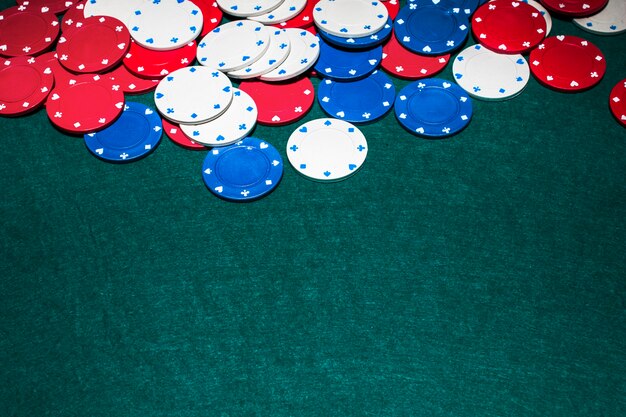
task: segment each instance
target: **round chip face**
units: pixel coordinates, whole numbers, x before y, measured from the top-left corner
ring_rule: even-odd
[[[130,19],[137,8],[141,6],[144,2],[144,0],[87,0],[84,5],[83,13],[84,17],[101,16],[108,16],[113,17],[121,21],[130,29]]]
[[[373,72],[378,66],[382,58],[382,46],[378,46],[371,49],[363,50],[347,50],[334,47],[319,39],[320,51],[319,58],[314,66],[315,70],[324,77],[336,80],[354,80],[362,78]]]
[[[354,123],[366,123],[374,121],[382,117],[390,111],[394,103],[396,91],[392,81],[388,76],[379,71],[375,71],[370,75],[362,80],[344,82],[327,79],[322,80],[318,87],[318,101],[323,110],[332,117]]]
[[[536,78],[544,85],[560,91],[581,91],[595,86],[603,77],[606,71],[606,63],[603,53],[594,44],[587,40],[579,37],[567,35],[559,35],[546,38],[541,44],[530,53],[529,60],[531,71]]]
[[[138,77],[127,70],[126,66],[120,65],[111,71],[105,74],[107,76],[113,80],[115,84],[119,86],[125,94],[141,94],[155,90],[160,80],[161,79],[150,79]]]
[[[285,28],[298,28],[302,29],[314,25],[313,15],[313,11],[316,1],[317,0],[307,0],[305,6],[301,12],[292,18],[286,21],[275,24],[276,27]]]
[[[602,35],[615,35],[626,32],[626,1],[622,0],[609,0],[605,8],[594,14],[584,18],[577,18],[573,19],[574,23],[581,28],[591,33]]]
[[[614,86],[611,91],[609,97],[609,105],[611,112],[622,126],[626,126],[626,79],[623,79]]]
[[[127,102],[119,118],[111,125],[97,132],[91,132],[84,135],[84,141],[87,148],[93,155],[103,160],[111,162],[130,162],[141,158],[152,152],[160,142],[162,134],[162,127],[161,120],[156,111],[141,103],[133,102]]]
[[[202,65],[225,72],[238,70],[250,65],[259,59],[265,52],[269,46],[270,31],[265,30],[264,24],[248,20],[238,20],[226,23],[218,27],[204,37],[199,43],[197,53],[198,62]]]
[[[396,117],[401,125],[407,130],[413,134],[428,138],[441,138],[450,136],[458,133],[468,125],[472,116],[472,106],[471,99],[461,87],[444,79],[434,78],[429,78],[413,82],[402,89],[397,96],[394,107]]]
[[[396,38],[405,49],[424,55],[441,55],[458,49],[465,41],[468,35],[469,23],[466,17],[447,8],[440,2],[428,0],[421,0],[409,4],[401,8],[394,22],[394,31]]]
[[[315,93],[313,84],[309,78],[304,77],[291,81],[276,83],[270,83],[262,81],[244,81],[238,86],[241,90],[247,92],[257,104],[258,110],[257,120],[259,124],[268,125],[283,125],[291,123],[301,119],[307,114],[313,105]]]
[[[17,4],[21,6],[29,6],[33,8],[47,8],[49,12],[57,14],[63,13],[67,10],[73,5],[74,1],[72,0],[17,0]]]
[[[63,15],[61,23],[61,30],[64,35],[68,36],[71,31],[82,26],[83,22],[86,18],[84,14],[84,9],[86,0],[82,0],[74,3]]]
[[[55,85],[46,102],[46,110],[51,123],[63,131],[81,134],[100,130],[110,125],[118,118],[124,107],[124,94],[122,90],[116,87],[115,83],[107,77],[89,74],[85,74],[77,76],[69,82]]]
[[[321,0],[316,3],[313,12],[314,23],[322,30],[331,34],[342,37],[359,37],[372,35],[382,29],[387,21],[389,14],[387,9],[382,2],[375,0],[371,1],[355,0],[343,0],[339,1],[331,0]]]
[[[195,58],[197,50],[197,43],[193,41],[177,49],[166,51],[158,51],[146,49],[132,40],[130,47],[127,53],[123,59],[123,64],[127,67],[129,71],[141,77],[152,78],[161,78],[176,70],[190,66],[193,62]]]
[[[248,17],[261,15],[269,12],[280,6],[284,0],[255,0],[251,1],[243,0],[217,0],[218,6],[227,14],[238,17]]]
[[[68,69],[75,72],[84,73],[103,72],[115,66],[121,61],[129,47],[130,41],[129,31],[123,23],[115,18],[106,16],[85,18],[80,27],[75,27],[67,36],[61,36],[57,44],[57,51],[59,62]]]
[[[6,56],[18,56],[35,55],[51,47],[58,36],[60,30],[58,20],[54,13],[47,11],[43,12],[41,8],[22,6],[16,6],[0,11],[0,54]]]
[[[318,181],[337,181],[345,179],[351,176],[361,168],[365,161],[368,150],[366,138],[360,130],[352,124],[343,120],[323,118],[310,121],[298,127],[290,136],[287,143],[286,150],[289,161],[296,171],[307,178]]]
[[[545,38],[547,26],[546,20],[536,8],[526,3],[509,0],[494,0],[479,7],[474,14],[472,20],[472,31],[476,39],[484,46],[498,53],[515,54],[527,52],[537,46]]]
[[[47,98],[54,83],[54,76],[52,70],[45,59],[23,56],[18,57],[4,58],[0,63],[0,115],[5,116],[15,116],[25,114],[34,110],[40,106]]]
[[[414,53],[403,47],[392,34],[391,38],[383,47],[383,52],[381,64],[382,68],[391,74],[399,78],[408,79],[417,79],[429,77],[443,70],[447,64],[450,58],[450,54],[428,56]]]
[[[521,93],[528,83],[530,75],[530,70],[527,62],[521,54],[500,54],[489,50],[479,45],[473,45],[460,52],[455,59],[452,68],[455,79],[460,86],[470,95],[475,98],[487,100],[505,100],[516,96]]]
[[[171,141],[180,146],[187,149],[192,150],[207,150],[208,148],[201,144],[195,142],[188,138],[183,132],[180,128],[179,125],[171,122],[166,119],[162,118],[162,124],[165,134],[169,137]]]
[[[305,72],[313,66],[319,57],[320,52],[319,39],[307,30],[290,28],[285,30],[290,40],[291,49],[289,54],[283,63],[273,70],[260,76],[260,79],[266,81],[282,81],[297,77]]]
[[[549,10],[555,13],[570,17],[584,17],[593,15],[603,9],[609,0],[541,0],[541,3]]]
[[[268,25],[270,25],[286,21],[295,17],[303,10],[308,0],[284,0],[277,8],[269,12],[256,16],[249,17],[249,19]]]
[[[169,120],[177,123],[198,124],[216,118],[226,110],[232,101],[232,84],[226,75],[215,69],[199,66],[191,66],[173,72],[161,80],[155,92],[155,103],[160,113]]]
[[[262,28],[269,33],[269,46],[260,58],[250,65],[235,71],[230,71],[227,73],[230,77],[240,79],[248,79],[257,77],[271,71],[283,63],[289,54],[291,49],[291,43],[285,29],[281,29],[269,26]]]
[[[226,147],[214,148],[208,152],[202,167],[202,176],[206,186],[214,194],[227,200],[238,201],[248,201],[255,200],[268,194],[278,186],[283,174],[283,161],[278,151],[270,143],[255,137],[246,137],[241,141]]]
[[[194,125],[180,124],[180,128],[184,134],[195,142],[214,147],[229,145],[240,140],[249,134],[256,125],[257,115],[257,107],[254,101],[247,93],[236,88],[232,88],[233,92],[233,99],[227,110],[220,116],[208,122]]]
[[[321,38],[329,44],[342,48],[349,49],[370,49],[383,43],[392,35],[393,22],[391,18],[388,18],[388,20],[380,31],[368,36],[360,37],[349,37],[351,38],[339,37],[320,30],[318,32]]]
[[[194,40],[199,36],[202,29],[203,17],[199,8],[189,0],[161,0],[142,2],[136,7],[128,21],[128,27],[134,40],[142,46],[148,49],[159,50],[172,50],[182,47]]]
[[[211,31],[220,25],[223,17],[223,12],[218,6],[216,1],[212,0],[189,0],[198,7],[202,14],[203,18],[203,24],[202,29],[199,36],[204,37]]]

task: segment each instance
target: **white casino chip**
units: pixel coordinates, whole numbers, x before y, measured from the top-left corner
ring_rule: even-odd
[[[302,74],[313,66],[319,57],[320,52],[319,39],[308,31],[303,29],[289,28],[285,30],[290,40],[291,45],[291,49],[289,54],[283,63],[273,70],[260,76],[261,80],[270,82],[287,80]]]
[[[230,77],[240,79],[248,79],[257,77],[271,71],[283,63],[290,53],[291,43],[289,38],[285,29],[281,29],[267,26],[263,29],[270,33],[269,46],[263,55],[256,61],[249,66],[243,68],[235,71],[230,71],[227,73]]]
[[[281,23],[291,19],[299,14],[304,8],[306,6],[307,0],[285,0],[280,6],[270,12],[261,15],[248,17],[250,19],[265,24],[272,24]]]
[[[262,15],[275,9],[281,5],[284,0],[217,0],[218,7],[228,14],[237,17],[246,17]]]
[[[108,16],[113,17],[123,22],[129,28],[129,22],[135,10],[143,4],[144,0],[87,0],[84,5],[83,12],[85,17],[100,16]]]
[[[599,12],[591,16],[583,18],[577,18],[573,19],[573,22],[582,29],[594,34],[603,35],[615,35],[626,32],[626,0],[609,0],[607,5]]]
[[[314,21],[318,28],[330,34],[345,38],[369,36],[377,32],[382,29],[387,21],[389,15],[388,10],[381,1],[351,0],[321,0],[316,3],[313,12]]]

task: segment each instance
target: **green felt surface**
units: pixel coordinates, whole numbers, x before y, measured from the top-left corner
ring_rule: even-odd
[[[597,87],[578,95],[551,91],[532,79],[520,97],[504,102],[474,102],[474,116],[467,130],[446,140],[426,141],[403,131],[391,112],[382,121],[360,127],[369,142],[368,160],[354,178],[326,185],[302,178],[287,162],[285,144],[298,123],[282,127],[257,127],[253,134],[276,145],[285,160],[284,178],[274,193],[254,203],[236,204],[217,199],[204,187],[200,170],[205,153],[181,149],[165,137],[152,156],[126,166],[109,164],[92,157],[81,139],[55,131],[43,110],[22,118],[0,118],[0,416],[468,416],[557,416],[620,417],[626,415],[626,225],[626,130],[615,121],[608,109],[608,91],[626,75],[626,35],[606,37],[585,33],[566,19],[555,19],[552,34],[575,34],[593,42],[606,54],[607,73]],[[303,121],[325,116],[317,104]],[[153,105],[150,93],[130,99]],[[439,76],[453,80],[450,64]],[[393,79],[398,90],[408,82]],[[13,2],[1,0],[2,9]]]

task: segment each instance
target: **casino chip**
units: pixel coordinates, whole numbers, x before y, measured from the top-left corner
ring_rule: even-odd
[[[179,48],[189,43],[199,36],[203,25],[203,17],[199,8],[189,0],[160,0],[140,2],[130,17],[127,25],[134,40],[143,47],[154,50],[171,50]]]
[[[383,5],[387,8],[389,17],[390,19],[395,20],[396,17],[400,9],[400,0],[389,0],[383,2]]]
[[[350,50],[340,49],[330,45],[319,39],[320,53],[319,58],[315,64],[314,67],[317,72],[327,78],[335,80],[354,80],[362,78],[373,72],[378,66],[382,58],[382,47],[380,46],[365,50]]]
[[[556,90],[573,92],[580,91],[593,87],[602,79],[606,71],[606,62],[603,54],[598,47],[589,41],[579,37],[567,35],[559,35],[546,38],[538,47],[531,51],[529,58],[531,72],[541,83]]]
[[[121,115],[115,122],[106,128],[96,132],[91,132],[84,135],[84,141],[87,148],[93,155],[103,160],[111,162],[130,162],[141,158],[152,152],[159,145],[162,135],[162,127],[161,120],[156,111],[141,103],[135,102],[127,102]]]
[[[65,67],[74,72],[85,73],[102,72],[112,68],[121,61],[129,47],[130,41],[129,31],[123,23],[117,19],[106,16],[99,16],[85,19],[80,27],[75,27],[67,36],[61,36],[57,44],[57,51],[59,62]]]
[[[542,15],[544,18],[546,22],[546,29],[545,36],[548,36],[551,31],[552,27],[552,19],[550,14],[545,7],[542,6],[538,1],[530,0],[521,0],[524,2],[532,6],[538,10]]]
[[[86,18],[84,14],[84,9],[86,0],[76,2],[63,14],[61,24],[61,32],[67,37],[71,31],[76,28],[80,28],[82,25],[82,23]]]
[[[129,94],[141,94],[152,91],[156,88],[160,80],[161,79],[150,79],[138,77],[127,70],[126,66],[120,65],[108,73],[104,74],[113,80],[115,84],[120,86],[124,93]]]
[[[229,78],[218,70],[200,66],[192,66],[174,71],[160,81],[155,92],[155,104],[160,113],[169,120],[177,123],[196,124],[205,122],[213,119],[225,112],[232,100],[232,84]]]
[[[450,10],[454,13],[464,16],[469,19],[479,5],[479,0],[440,0],[438,1],[433,1],[433,3],[439,4],[443,7]],[[407,3],[418,3],[422,2],[422,0],[407,0]]]
[[[372,35],[382,29],[387,21],[389,14],[387,9],[381,1],[345,0],[338,1],[332,0],[319,0],[316,4],[313,11],[314,22],[319,29],[331,34],[342,37],[360,37]]]
[[[364,164],[368,150],[366,138],[360,130],[352,124],[343,120],[322,118],[310,121],[298,127],[290,136],[287,143],[286,150],[289,161],[296,171],[309,179],[326,182],[343,180],[355,174]]]
[[[54,83],[54,76],[52,70],[48,65],[46,59],[23,56],[4,58],[0,67],[0,115],[5,116],[13,116],[22,115],[32,111],[39,107],[47,98]]]
[[[146,0],[87,0],[84,5],[84,17],[101,16],[108,16],[116,18],[122,22],[130,29],[131,27],[129,22],[134,13]]]
[[[54,51],[49,51],[37,57],[37,60],[47,63],[45,64],[51,69],[54,76],[54,84],[56,85],[69,83],[71,80],[75,80],[78,75],[71,72],[61,65],[58,60],[57,53]]]
[[[411,51],[424,55],[441,55],[455,50],[462,46],[468,36],[469,22],[465,16],[445,7],[447,3],[430,0],[420,0],[409,4],[401,8],[394,23],[394,30],[395,36],[402,46]]]
[[[381,30],[371,35],[363,37],[352,37],[346,38],[333,35],[320,30],[318,32],[321,38],[327,43],[341,48],[350,49],[365,49],[372,48],[381,44],[388,40],[392,33],[393,22],[391,18],[388,18],[388,20]]]
[[[461,87],[444,79],[434,78],[429,78],[412,82],[403,88],[397,96],[394,107],[396,117],[401,125],[407,130],[413,134],[428,138],[441,138],[450,136],[458,133],[468,125],[472,116],[472,106],[471,99]]]
[[[370,75],[362,80],[344,82],[327,79],[322,80],[318,88],[318,100],[323,110],[332,117],[354,123],[365,123],[374,121],[384,116],[393,106],[396,92],[392,80],[382,72],[375,71]]]
[[[611,112],[622,126],[626,126],[626,79],[623,79],[614,86],[610,93],[609,98],[609,105]]]
[[[123,64],[133,73],[141,77],[150,78],[161,78],[176,70],[190,66],[193,62],[195,58],[197,50],[197,43],[193,41],[180,48],[167,51],[156,51],[145,48],[133,41],[132,41],[128,52],[123,59]]]
[[[381,64],[382,68],[388,72],[399,78],[408,79],[417,79],[429,77],[443,70],[447,64],[450,58],[450,54],[434,56],[429,56],[417,54],[410,51],[403,47],[392,34],[391,38],[383,47],[383,52]]]
[[[541,2],[549,11],[569,17],[584,17],[593,15],[603,9],[607,4],[608,0],[584,0],[586,1],[578,0],[541,0]]]
[[[81,134],[100,130],[110,125],[118,118],[124,107],[124,94],[122,90],[116,87],[114,82],[107,77],[94,74],[83,74],[66,83],[57,83],[46,100],[46,110],[51,123],[66,132]]]
[[[244,81],[238,86],[241,90],[247,92],[257,104],[258,110],[257,120],[259,124],[268,125],[283,125],[294,122],[304,117],[309,111],[313,105],[315,92],[314,87],[310,79],[305,76],[299,79],[275,83],[270,83],[262,81]]]
[[[626,32],[626,1],[622,0],[609,0],[605,8],[593,15],[583,18],[577,18],[573,19],[574,23],[581,28],[591,33],[602,35],[614,35]]]
[[[206,186],[214,194],[224,199],[234,201],[251,201],[267,195],[278,186],[283,174],[283,161],[278,151],[270,143],[254,137],[246,137],[241,141],[227,147],[215,148],[209,151],[202,166],[202,176]]]
[[[284,0],[257,0],[253,1],[243,0],[217,0],[218,6],[226,13],[232,16],[241,17],[248,17],[261,15],[269,12],[277,8],[282,4]]]
[[[527,52],[534,48],[542,41],[546,34],[547,25],[546,20],[536,8],[526,3],[509,0],[494,0],[479,7],[473,15],[472,32],[477,40],[485,47],[499,53],[514,54]]]
[[[285,30],[290,40],[291,46],[290,53],[282,64],[273,70],[260,76],[260,79],[266,81],[282,81],[297,77],[305,72],[313,66],[319,57],[320,52],[319,39],[307,30],[290,28]]]
[[[248,17],[248,19],[252,20],[268,25],[284,22],[297,16],[304,8],[306,6],[307,0],[284,0],[278,7],[270,12],[261,15]]]
[[[270,33],[268,47],[261,57],[250,65],[241,69],[234,71],[230,71],[227,73],[230,77],[240,79],[247,79],[254,78],[271,71],[283,63],[289,54],[291,47],[291,43],[285,29],[281,29],[269,26],[267,26],[262,29]]]
[[[458,84],[474,98],[489,100],[503,100],[515,97],[526,87],[530,76],[530,70],[527,62],[521,54],[500,54],[489,50],[479,45],[473,45],[459,53],[453,63],[452,71]]]
[[[203,18],[203,24],[202,29],[199,36],[204,37],[211,31],[220,25],[223,17],[223,12],[218,6],[216,1],[212,0],[189,0],[199,8],[202,14]]]
[[[190,139],[183,133],[178,124],[172,123],[166,119],[162,118],[161,122],[162,122],[163,129],[166,134],[170,139],[174,143],[184,148],[191,150],[207,150],[208,148],[201,144],[195,142]]]
[[[51,47],[59,34],[59,23],[55,14],[49,11],[45,11],[40,8],[23,6],[16,6],[0,11],[0,54],[6,56],[12,56],[35,55]]]
[[[286,21],[278,23],[274,26],[284,28],[298,28],[303,29],[314,25],[313,15],[313,11],[316,1],[317,0],[307,0],[304,8],[299,14],[292,18]]]
[[[220,116],[207,122],[194,125],[180,124],[180,128],[184,134],[195,142],[210,146],[226,146],[238,141],[249,134],[256,125],[257,115],[257,107],[253,99],[245,92],[233,87],[233,98],[231,103],[227,110]]]
[[[198,44],[197,56],[198,62],[202,65],[225,72],[238,70],[250,65],[259,59],[269,47],[270,31],[265,30],[264,24],[248,20],[236,20],[221,25],[205,36]]]
[[[17,4],[21,6],[29,6],[33,8],[37,8],[41,9],[46,8],[50,12],[56,14],[60,14],[64,12],[70,8],[73,4],[73,0],[17,0]]]

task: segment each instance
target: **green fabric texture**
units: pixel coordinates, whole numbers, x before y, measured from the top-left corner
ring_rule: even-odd
[[[370,145],[364,168],[346,181],[326,184],[303,179],[288,163],[284,146],[298,123],[280,127],[257,126],[252,135],[269,141],[281,152],[286,167],[282,181],[273,194],[252,203],[230,203],[217,198],[202,184],[201,167],[206,153],[185,150],[164,137],[154,153],[135,163],[119,165],[102,162],[87,152],[82,137],[71,137],[52,128],[44,109],[25,117],[1,119],[0,180],[0,416],[144,416],[447,416],[451,417],[548,416],[622,417],[626,415],[626,186],[626,131],[608,112],[608,91],[626,75],[626,36],[599,36],[582,31],[568,20],[554,17],[552,34],[570,34],[589,39],[606,54],[607,74],[595,88],[572,95],[547,89],[532,78],[522,95],[502,103],[473,100],[474,117],[466,130],[446,140],[424,140],[403,131],[392,112],[380,121],[360,126]],[[317,103],[302,122],[325,116]],[[127,98],[154,106],[151,93]],[[438,76],[454,81],[450,65]],[[409,82],[393,78],[397,91]],[[3,10],[14,2],[1,0]]]

